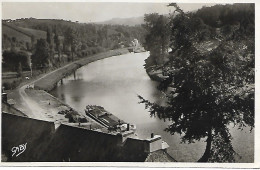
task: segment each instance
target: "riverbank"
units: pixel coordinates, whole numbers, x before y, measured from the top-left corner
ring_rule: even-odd
[[[104,130],[104,128],[100,125],[91,119],[87,117],[83,111],[80,113],[76,111],[72,107],[53,96],[47,93],[55,87],[58,81],[68,75],[72,73],[77,69],[82,66],[92,62],[112,56],[124,54],[129,52],[127,48],[122,49],[112,50],[98,54],[85,58],[75,61],[57,69],[39,77],[29,81],[25,84],[22,85],[17,89],[9,92],[8,97],[8,101],[13,101],[12,104],[15,108],[25,113],[28,117],[43,120],[56,122],[56,124],[62,124],[60,123],[71,124],[81,122],[81,127],[96,129]],[[77,119],[86,120],[87,123],[82,122]],[[59,114],[65,112],[67,114]],[[33,88],[27,88],[31,86]]]
[[[150,78],[150,79],[154,81],[161,82],[167,78],[166,76],[163,76],[162,71],[162,69],[156,69],[155,66],[150,66],[152,67],[146,68],[146,72]]]
[[[120,49],[112,50],[94,55],[89,57],[84,58],[73,62],[69,64],[62,68],[58,69],[47,76],[46,76],[43,78],[34,82],[34,88],[36,89],[43,90],[48,92],[52,90],[56,86],[57,82],[61,80],[63,78],[71,74],[79,68],[85,65],[95,61],[110,57],[124,54],[129,53],[128,49],[126,48],[122,48],[124,49]]]

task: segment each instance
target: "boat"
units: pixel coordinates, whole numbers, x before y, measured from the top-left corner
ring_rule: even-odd
[[[131,130],[135,131],[136,130],[136,126],[132,124],[127,123],[122,120],[121,120],[109,112],[104,109],[103,107],[94,105],[87,105],[85,111],[86,115],[93,119],[110,130],[128,131]]]

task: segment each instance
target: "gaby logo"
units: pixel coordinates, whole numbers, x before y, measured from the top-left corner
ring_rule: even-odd
[[[27,143],[23,144],[22,144],[18,146],[13,147],[11,150],[13,152],[12,157],[16,155],[17,158],[20,154],[22,154],[26,149],[26,147]]]

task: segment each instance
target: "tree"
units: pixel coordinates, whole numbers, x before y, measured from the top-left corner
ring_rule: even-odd
[[[22,70],[23,72],[22,67],[22,66],[21,62],[19,62],[17,72],[19,77],[21,77],[23,75]]]
[[[3,50],[8,48],[11,47],[12,42],[11,41],[10,37],[8,37],[8,35],[4,33],[3,36],[2,44],[2,48]]]
[[[211,52],[202,54],[192,45],[197,35],[195,31],[189,28],[194,18],[183,13],[180,13],[181,16],[177,16],[172,21],[175,25],[172,26],[172,49],[175,48],[176,54],[171,53],[171,60],[163,66],[163,74],[168,77],[158,86],[161,91],[172,90],[166,96],[167,102],[167,106],[161,106],[155,103],[152,103],[140,96],[140,103],[144,103],[146,108],[149,109],[151,116],[157,116],[161,119],[167,119],[173,123],[165,130],[173,134],[178,133],[182,135],[182,141],[189,143],[206,138],[206,148],[204,154],[198,161],[201,162],[214,161],[221,162],[233,162],[236,154],[232,146],[231,141],[232,137],[227,126],[231,124],[237,125],[240,129],[246,126],[254,127],[254,77],[252,60],[254,60],[254,49],[241,50],[239,42],[236,44],[227,40],[223,40],[220,46]],[[239,57],[238,52],[244,55],[244,57]],[[250,74],[251,78],[246,77]],[[251,58],[247,60],[247,56]]]
[[[22,66],[28,66],[28,58],[29,58],[27,53],[22,51],[16,52],[18,51],[4,51],[3,54],[3,67],[9,68],[13,71],[17,71],[20,76],[22,72]]]
[[[35,36],[33,34],[31,37],[31,48],[34,49],[35,43]]]
[[[61,60],[61,52],[62,52],[61,48],[61,44],[58,33],[57,34],[57,29],[55,30],[54,41],[56,45],[55,46],[56,48],[55,49],[58,53],[59,59],[59,63]]]
[[[26,50],[29,51],[31,49],[30,46],[29,42],[26,42]]]
[[[144,27],[147,31],[148,32],[145,38],[145,40],[146,40],[144,45],[146,49],[150,51],[150,55],[148,60],[151,60],[151,65],[159,65],[163,64],[165,58],[168,51],[170,37],[169,39],[170,30],[168,18],[165,16],[155,13],[151,14],[146,14],[144,19],[145,21],[145,25],[143,25]]]
[[[45,67],[50,65],[50,61],[49,46],[46,40],[44,39],[41,39],[37,40],[37,41],[35,52],[32,56],[32,62],[35,67]]]
[[[70,27],[69,26],[65,32],[64,37],[65,35],[65,45],[66,43],[68,47],[69,46],[71,52],[72,62],[74,59],[74,54],[76,51],[77,39],[77,35],[76,30]]]
[[[16,37],[12,37],[11,42],[11,50],[13,51],[17,50],[15,49],[16,45],[17,41],[16,42]]]
[[[52,30],[48,27],[47,31],[47,35],[46,33],[47,37],[46,39],[48,43],[50,46],[52,43]]]
[[[54,51],[55,53],[54,45],[54,41],[52,29],[53,28],[49,27],[47,29],[47,35],[46,39],[48,43],[49,47],[50,62],[51,64],[54,63]]]

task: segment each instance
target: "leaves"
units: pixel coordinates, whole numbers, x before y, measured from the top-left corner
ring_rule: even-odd
[[[198,49],[200,37],[198,32],[204,23],[203,17],[197,18],[201,15],[181,13],[170,21],[171,25],[171,47],[175,52],[170,54],[168,62],[162,66],[163,75],[167,77],[157,88],[165,92],[169,88],[173,89],[167,95],[167,106],[161,106],[150,102],[139,96],[140,102],[145,104],[145,108],[149,110],[152,117],[156,115],[161,119],[168,119],[172,122],[166,130],[173,135],[177,133],[182,135],[182,142],[193,142],[209,136],[212,132],[213,138],[211,150],[211,155],[209,160],[213,162],[234,162],[234,158],[236,154],[232,146],[231,140],[232,138],[227,127],[231,123],[235,124],[241,129],[246,126],[254,127],[254,63],[254,49],[252,42],[254,38],[250,36],[246,37],[239,32],[234,33],[234,36],[240,37],[240,41],[233,40],[229,38],[223,39],[217,43],[217,46],[206,52],[202,52]],[[181,11],[175,2],[169,5],[176,7],[176,11]],[[203,28],[208,29],[212,27],[213,24]],[[213,14],[212,18],[217,17]]]
[[[209,162],[223,162],[221,163],[228,162],[235,162],[235,156],[239,156],[234,150],[231,141],[232,138],[227,128],[225,127],[224,127],[219,130],[221,131],[215,131],[215,133],[213,136],[212,146],[211,151],[211,156],[209,160]]]
[[[32,62],[34,67],[39,66],[48,66],[50,58],[49,50],[49,46],[46,40],[44,39],[41,39],[37,40],[36,48],[34,54],[32,56]]]
[[[170,38],[169,37],[170,33],[169,20],[166,16],[160,15],[156,13],[152,13],[154,14],[146,14],[144,19],[145,23],[143,26],[147,31],[148,32],[145,38],[145,49],[150,51],[150,55],[148,60],[151,60],[153,65],[161,65],[168,51]]]

